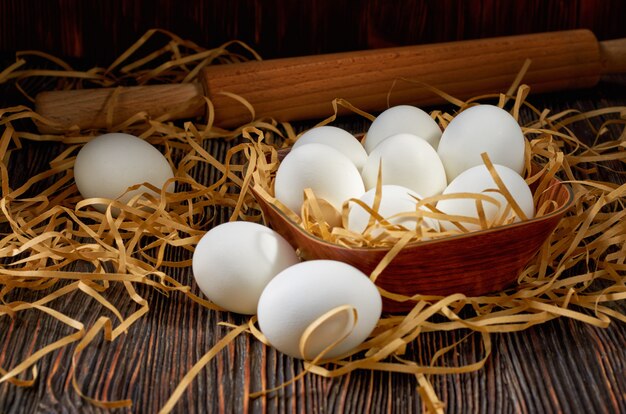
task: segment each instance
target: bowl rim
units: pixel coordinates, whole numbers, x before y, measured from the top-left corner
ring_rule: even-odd
[[[570,185],[566,182],[560,180],[556,177],[552,177],[553,182],[543,191],[545,192],[557,183],[565,189],[568,195],[567,199],[560,207],[553,211],[540,217],[537,217],[492,228],[454,235],[431,240],[414,241],[407,244],[403,248],[403,250],[407,248],[429,246],[470,237],[473,237],[506,230],[539,222],[548,220],[556,216],[562,215],[572,206],[574,198],[574,192]],[[290,218],[280,209],[273,204],[263,199],[263,203],[267,205],[276,212],[286,221],[300,233],[312,239],[316,242],[338,249],[363,252],[388,252],[393,247],[348,247],[332,243],[308,232]],[[253,184],[250,188],[257,199],[263,198],[256,192]],[[264,220],[269,224],[267,219],[264,216]]]

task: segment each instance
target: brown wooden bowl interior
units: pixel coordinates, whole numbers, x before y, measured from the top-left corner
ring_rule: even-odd
[[[459,293],[469,296],[479,296],[506,288],[515,282],[519,274],[547,239],[572,203],[573,197],[571,188],[554,178],[539,201],[552,200],[556,202],[555,210],[541,217],[490,229],[434,240],[411,243],[399,253],[378,277],[376,284],[389,292],[410,296],[417,294],[442,296]],[[338,260],[352,265],[369,275],[389,250],[388,248],[350,248],[330,243],[309,233],[290,219],[280,210],[254,192],[267,224],[283,236],[291,245],[300,250],[301,257],[305,260],[320,259]],[[383,298],[383,311],[392,313],[409,311],[415,305],[412,301],[398,302]]]

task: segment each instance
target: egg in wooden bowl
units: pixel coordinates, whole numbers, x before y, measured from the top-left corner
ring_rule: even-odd
[[[354,266],[370,276],[382,293],[384,312],[397,313],[410,311],[415,306],[414,296],[444,296],[459,293],[469,296],[481,296],[512,287],[523,270],[536,256],[541,247],[549,238],[573,202],[573,194],[570,187],[555,177],[555,160],[551,159],[542,164],[531,162],[527,155],[522,181],[527,182],[532,204],[532,216],[518,211],[519,206],[502,181],[499,167],[483,154],[484,169],[499,183],[471,200],[477,207],[479,225],[473,228],[456,215],[449,215],[437,208],[441,201],[452,196],[439,193],[415,197],[417,207],[412,214],[398,214],[401,219],[413,218],[414,227],[378,215],[381,202],[383,167],[380,168],[376,188],[369,190],[377,194],[373,205],[365,206],[355,194],[368,188],[348,191],[344,203],[329,202],[309,187],[303,193],[303,204],[299,207],[291,201],[289,207],[276,196],[276,176],[282,162],[290,152],[290,148],[278,151],[267,145],[253,143],[251,152],[252,168],[250,190],[256,199],[266,222],[296,248],[303,260],[327,259],[340,261]],[[349,229],[349,211],[357,206],[368,210],[372,216],[367,230],[357,234]],[[490,198],[497,192],[506,213],[493,220],[486,218],[486,210],[499,203]],[[321,159],[320,164],[325,171],[332,168]],[[432,226],[436,221],[442,225]]]

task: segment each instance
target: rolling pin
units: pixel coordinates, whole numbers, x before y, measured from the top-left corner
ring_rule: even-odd
[[[204,97],[209,97],[213,104],[215,125],[222,127],[238,126],[253,120],[250,111],[241,103],[224,92],[241,96],[253,106],[257,117],[272,117],[280,121],[324,118],[334,113],[331,104],[333,98],[343,98],[362,110],[375,113],[388,107],[387,97],[395,82],[391,95],[390,105],[407,104],[426,106],[442,103],[443,99],[423,85],[430,85],[462,100],[482,94],[506,92],[527,59],[533,60],[523,80],[535,93],[595,86],[602,74],[626,72],[626,39],[598,42],[593,33],[587,30],[573,30],[441,43],[316,55],[210,66],[204,69],[200,82],[193,83],[43,92],[36,97],[36,112],[66,128],[77,124],[81,129],[106,127],[107,123],[107,103],[115,98],[114,110],[109,114],[114,125],[141,111],[146,111],[151,119],[170,113],[169,120],[192,118],[207,115]],[[41,132],[54,132],[59,130],[40,124]],[[410,82],[403,79],[415,80],[421,83]]]

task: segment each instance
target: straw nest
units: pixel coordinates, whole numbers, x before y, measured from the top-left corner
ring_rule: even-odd
[[[160,148],[175,172],[176,191],[156,197],[147,194],[123,204],[113,200],[110,205],[121,212],[116,216],[90,208],[100,200],[81,198],[73,181],[73,162],[80,147],[100,131],[69,130],[57,135],[36,134],[33,124],[49,122],[24,105],[0,109],[1,200],[0,205],[3,233],[0,242],[0,317],[13,318],[30,309],[66,324],[73,333],[32,353],[27,359],[12,367],[0,367],[0,381],[28,387],[37,379],[36,362],[56,349],[74,344],[73,366],[80,364],[80,353],[100,333],[111,342],[144,316],[155,293],[181,294],[207,308],[219,310],[215,305],[193,293],[197,290],[175,278],[176,270],[189,268],[194,247],[207,229],[226,218],[261,222],[263,216],[250,188],[263,189],[270,198],[270,175],[262,175],[276,167],[278,149],[288,146],[298,137],[292,125],[263,118],[229,131],[195,119],[177,123],[147,119],[143,112],[105,130],[133,133]],[[512,94],[478,97],[467,102],[451,101],[458,109],[493,97],[517,118],[523,110],[531,120],[521,125],[528,140],[528,161],[539,165],[539,173],[526,175],[529,181],[545,187],[555,176],[573,188],[572,206],[530,262],[517,274],[517,283],[507,290],[472,297],[457,293],[445,296],[414,294],[412,306],[403,315],[383,315],[371,337],[349,357],[324,365],[315,360],[303,362],[305,373],[336,377],[357,369],[392,371],[416,376],[421,397],[430,411],[441,411],[443,406],[429,382],[430,375],[468,372],[481,369],[491,352],[491,334],[518,331],[562,316],[605,328],[615,319],[626,323],[626,317],[609,304],[626,298],[626,228],[624,224],[626,185],[602,180],[603,172],[617,164],[623,172],[625,108],[605,108],[584,114],[572,109],[557,113],[535,107],[526,99],[529,89],[521,84]],[[19,53],[16,62],[0,72],[0,83],[11,82],[28,97],[36,78],[53,79],[56,89],[192,81],[205,65],[259,58],[248,48],[236,42],[208,50],[169,33],[150,30],[109,67],[78,71],[59,59],[40,53]],[[439,360],[456,345],[440,349],[428,366],[403,358],[407,344],[420,340],[423,332],[463,330],[482,337],[482,358],[467,366],[440,365]],[[12,183],[11,159],[24,148],[24,142],[53,141],[64,147],[42,171],[22,183]],[[204,365],[239,334],[250,334],[265,342],[252,316],[247,323],[233,328],[184,376],[162,412],[169,411]],[[96,300],[101,308],[96,323],[87,324],[55,310],[59,298],[77,291]],[[311,215],[303,221],[307,231],[320,237],[335,237],[332,242],[361,247],[365,241],[323,228],[315,218],[314,203]],[[106,291],[119,284],[136,306],[132,311],[107,298]],[[131,400],[103,401],[83,395],[74,379],[75,390],[92,403],[104,407],[130,406]],[[436,110],[430,114],[444,129],[454,114]],[[226,153],[212,152],[214,139],[229,142]],[[414,240],[401,237],[388,248],[398,250]],[[146,42],[156,39],[164,43],[161,48],[146,50]],[[214,182],[204,182],[210,168],[219,172]],[[373,116],[352,108],[356,114],[372,120]],[[36,62],[46,61],[45,69],[34,68]],[[331,104],[352,107],[339,99]],[[31,301],[23,300],[24,292],[30,292]],[[253,397],[273,390],[259,390]],[[321,124],[335,121],[333,116]],[[538,211],[550,211],[547,205]]]

